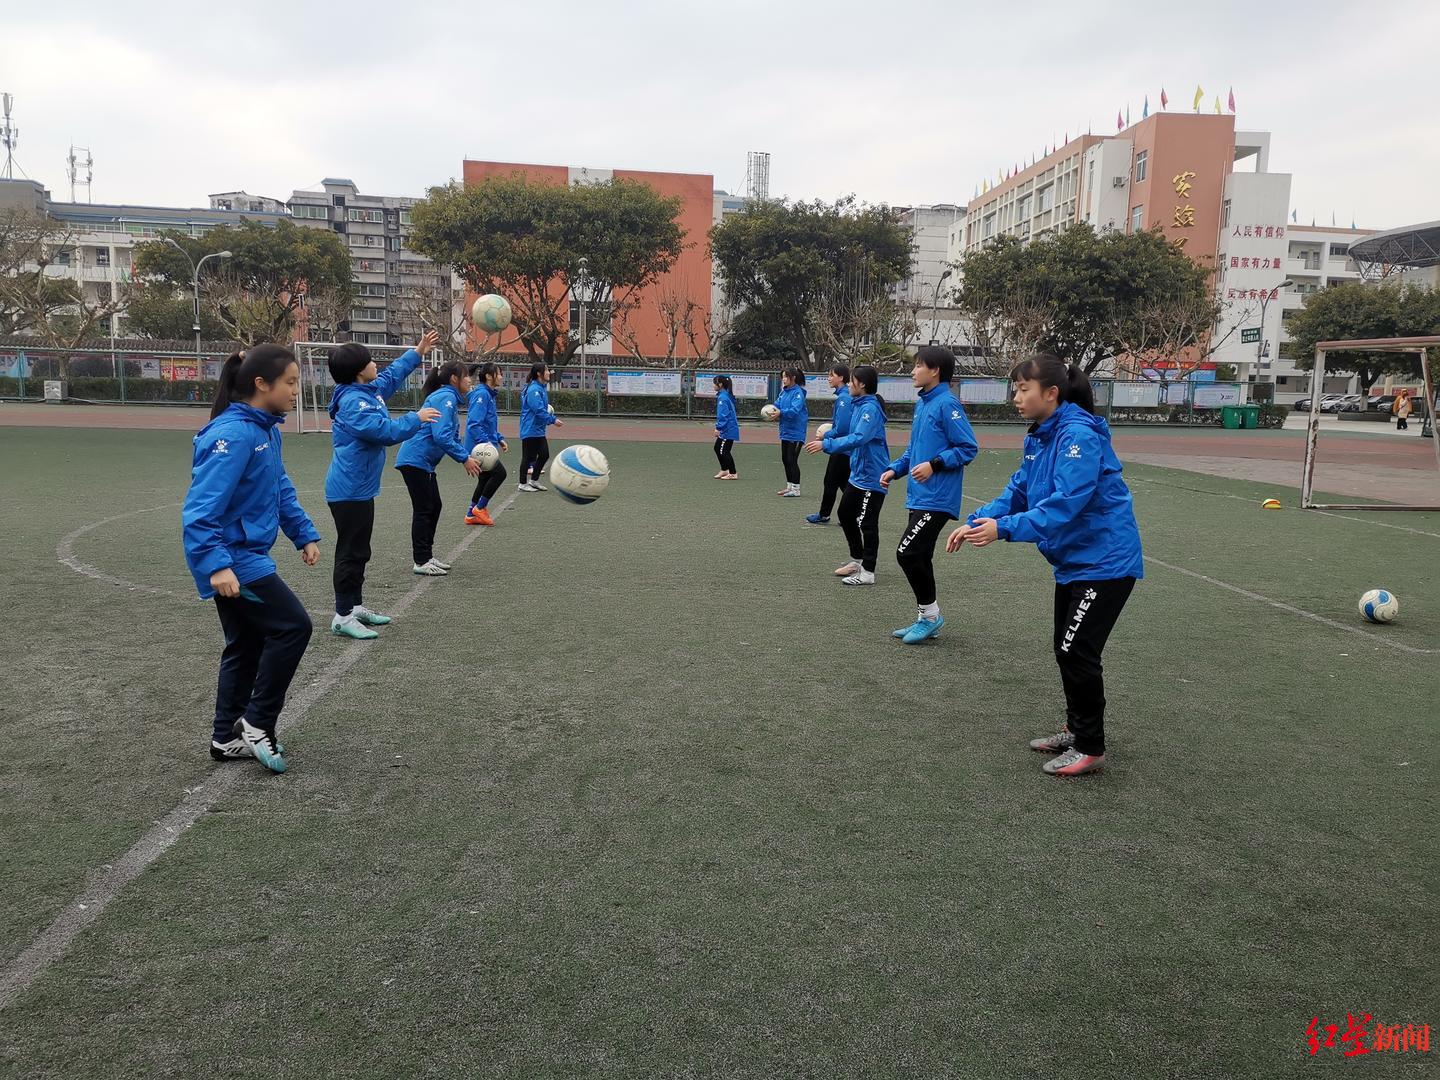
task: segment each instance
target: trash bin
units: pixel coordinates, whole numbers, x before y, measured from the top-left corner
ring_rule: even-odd
[[[1223,427],[1229,429],[1239,429],[1242,425],[1242,414],[1241,407],[1237,406],[1221,406],[1221,419]]]
[[[1257,404],[1249,404],[1238,407],[1242,414],[1242,427],[1248,429],[1258,429],[1260,425],[1260,418],[1261,406]]]

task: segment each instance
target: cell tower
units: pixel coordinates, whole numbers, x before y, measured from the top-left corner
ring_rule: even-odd
[[[746,198],[761,201],[769,200],[770,163],[770,154],[766,152],[753,151],[747,153]]]
[[[67,173],[70,184],[71,203],[76,202],[76,189],[82,185],[85,189],[87,203],[91,201],[91,186],[93,178],[93,161],[89,148],[72,145],[67,160]],[[80,171],[83,167],[84,177],[80,179]],[[77,156],[83,154],[83,159]]]
[[[4,178],[12,180],[15,165],[13,151],[18,142],[18,129],[13,126],[11,120],[13,97],[10,93],[4,93],[0,98],[0,106],[3,106],[3,126],[0,126],[0,142],[4,145],[5,153]]]

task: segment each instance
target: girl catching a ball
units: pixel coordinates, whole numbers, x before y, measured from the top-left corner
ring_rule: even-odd
[[[884,488],[897,476],[908,476],[906,505],[910,522],[897,547],[897,560],[912,588],[918,605],[916,622],[893,632],[895,637],[910,645],[935,637],[945,622],[940,613],[933,565],[934,549],[945,524],[960,516],[964,468],[977,455],[978,445],[961,403],[950,390],[956,360],[949,350],[939,346],[922,346],[917,352],[911,379],[918,393],[909,443],[903,453],[879,479]]]
[[[549,490],[538,481],[549,456],[547,430],[550,425],[563,426],[563,422],[555,416],[548,397],[549,368],[543,361],[537,361],[532,365],[522,397],[520,431],[522,442],[522,465],[518,490],[524,492],[541,492]]]
[[[776,493],[783,497],[800,497],[800,481],[799,454],[806,439],[808,424],[808,408],[806,403],[805,374],[800,368],[786,368],[782,374],[782,392],[776,397],[775,406],[779,412],[779,435],[781,442],[781,453],[787,486]]]
[[[837,498],[845,488],[850,474],[850,463],[846,451],[830,452],[823,483],[822,498],[818,512],[807,516],[805,522],[811,525],[823,525],[828,523]],[[841,362],[831,365],[827,378],[834,397],[830,435],[838,440],[849,434],[853,409],[850,368]]]
[[[1036,354],[1011,371],[1016,409],[1032,423],[1025,439],[1021,465],[999,497],[978,509],[948,537],[947,550],[954,553],[967,543],[980,549],[998,540],[1034,543],[1055,570],[1053,647],[1066,700],[1066,723],[1059,733],[1030,741],[1031,750],[1056,754],[1042,769],[1055,776],[1076,776],[1102,769],[1105,757],[1102,649],[1143,569],[1141,545],[1131,497],[1105,421],[1094,414],[1093,393],[1085,373],[1052,355]]]
[[[470,373],[474,386],[467,397],[467,417],[465,429],[465,446],[468,453],[481,443],[490,443],[500,452],[508,451],[508,444],[499,432],[496,394],[502,380],[499,366],[492,362],[472,366]],[[465,522],[470,525],[492,527],[495,521],[486,508],[505,480],[507,473],[503,463],[497,460],[493,468],[479,477]]]
[[[823,451],[831,455],[831,462],[841,457],[848,462],[847,482],[839,504],[839,519],[848,544],[851,561],[834,571],[844,584],[854,586],[873,584],[879,549],[879,519],[886,492],[879,479],[889,464],[884,401],[877,396],[878,372],[872,365],[858,365],[853,372],[847,396],[850,406],[846,434],[837,436],[838,424],[821,439],[809,442],[805,449],[811,453]]]
[[[326,476],[325,494],[337,531],[333,577],[335,612],[330,625],[331,633],[362,640],[379,636],[373,627],[389,624],[392,619],[363,606],[364,571],[370,558],[376,498],[379,494],[387,447],[412,438],[424,423],[434,422],[441,415],[434,409],[423,409],[392,420],[385,405],[438,342],[437,333],[428,330],[418,343],[379,373],[368,349],[363,344],[347,343],[329,351],[328,366],[336,385],[328,410],[332,423],[333,456]]]
[[[193,438],[192,479],[182,510],[183,548],[201,599],[214,599],[225,640],[219,670],[210,756],[220,762],[250,756],[275,773],[287,768],[275,727],[289,686],[310,639],[313,625],[304,607],[278,575],[270,550],[281,529],[300,552],[303,563],[313,567],[319,560],[319,533],[301,506],[283,464],[279,426],[295,406],[299,389],[299,368],[293,353],[281,345],[263,344],[229,358],[222,368],[210,422]]]
[[[462,464],[469,475],[479,478],[481,471],[478,463],[471,459],[459,439],[459,397],[469,391],[469,378],[465,366],[458,362],[447,362],[430,374],[422,387],[424,407],[438,411],[438,419],[422,428],[415,436],[403,443],[396,460],[396,467],[405,481],[412,503],[412,537],[413,573],[424,576],[446,576],[451,566],[434,557],[434,539],[443,506],[435,470],[441,460],[447,456]]]
[[[717,374],[712,381],[716,392],[716,418],[714,451],[721,470],[714,477],[720,480],[733,480],[738,479],[733,453],[733,447],[740,437],[737,408],[731,377]]]

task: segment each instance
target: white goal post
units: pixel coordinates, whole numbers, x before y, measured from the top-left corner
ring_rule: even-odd
[[[297,429],[299,433],[328,433],[330,429],[328,409],[334,385],[328,369],[329,351],[343,343],[336,342],[296,342],[291,347],[299,363],[300,371],[299,401],[296,412]],[[412,346],[366,345],[377,366],[381,370],[409,350]],[[422,379],[429,369],[444,362],[444,351],[437,348],[428,355],[412,379]]]
[[[1316,503],[1312,497],[1320,427],[1320,403],[1323,395],[1318,388],[1323,388],[1327,353],[1345,351],[1382,352],[1413,352],[1419,354],[1424,387],[1425,405],[1436,458],[1437,476],[1440,476],[1440,431],[1435,428],[1436,395],[1427,350],[1440,347],[1440,336],[1346,340],[1317,343],[1311,382],[1312,388],[1306,447],[1302,478],[1301,505],[1303,509],[1328,510],[1413,511],[1440,511],[1440,505],[1424,505],[1385,503]]]

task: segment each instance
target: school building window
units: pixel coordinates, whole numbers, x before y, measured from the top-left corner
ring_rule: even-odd
[[[1139,232],[1143,230],[1144,210],[1143,205],[1132,208],[1131,217],[1131,232]]]
[[[1134,179],[1137,183],[1145,180],[1147,175],[1148,163],[1148,151],[1142,151],[1136,157],[1134,171]]]

